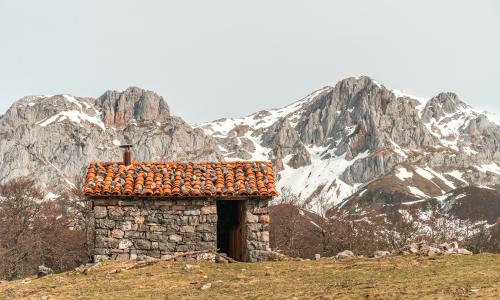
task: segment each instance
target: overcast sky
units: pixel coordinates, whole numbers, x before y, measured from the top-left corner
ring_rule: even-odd
[[[207,121],[225,116],[243,116],[265,108],[284,106],[325,85],[331,85],[346,77],[364,74],[372,77],[390,89],[394,88],[419,96],[430,97],[442,91],[453,91],[474,106],[500,114],[500,1],[297,1],[214,1],[66,1],[40,1],[0,0],[0,115],[16,100],[26,95],[66,93],[78,96],[98,96],[108,89],[122,90],[131,85],[153,90],[165,97],[173,112],[190,122]]]

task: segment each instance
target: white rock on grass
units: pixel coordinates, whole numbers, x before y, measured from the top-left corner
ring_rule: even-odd
[[[354,253],[352,251],[348,250],[345,250],[339,253],[334,257],[337,259],[343,259],[348,258],[355,257]]]
[[[374,252],[368,257],[373,258],[379,258],[383,257],[388,256],[391,254],[389,253],[391,252],[378,250]]]

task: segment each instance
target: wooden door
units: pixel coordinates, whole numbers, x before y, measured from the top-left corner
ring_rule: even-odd
[[[230,235],[230,239],[229,256],[239,261],[244,261],[245,259],[245,229],[246,203],[243,201],[238,201],[237,208],[235,212],[237,214],[238,220],[232,229]]]

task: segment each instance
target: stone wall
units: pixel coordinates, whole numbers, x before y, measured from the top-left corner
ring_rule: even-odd
[[[269,260],[270,253],[269,240],[269,223],[270,219],[269,214],[269,201],[267,200],[250,199],[246,201],[246,238],[247,260],[252,262],[259,261],[265,261]]]
[[[95,233],[94,238],[94,261],[99,261],[107,259],[120,260],[125,260],[150,257],[161,259],[167,258],[174,254],[181,252],[208,250],[217,250],[217,211],[215,200],[210,199],[176,200],[121,200],[110,198],[94,200]],[[266,261],[269,257],[269,215],[268,200],[250,199],[246,201],[247,207],[245,224],[246,230],[245,234],[246,260],[251,261]]]
[[[94,260],[111,259],[127,260],[141,257],[165,258],[177,252],[181,252],[216,249],[216,227],[217,219],[215,202],[206,200],[125,201],[120,201],[119,205],[102,205],[106,204],[113,204],[108,200],[94,201],[95,233]]]

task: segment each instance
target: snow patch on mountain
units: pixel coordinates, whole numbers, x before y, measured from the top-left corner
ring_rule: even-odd
[[[76,123],[80,124],[82,122],[87,122],[92,123],[98,126],[103,130],[107,129],[101,119],[97,116],[90,116],[80,111],[72,110],[70,111],[63,111],[45,120],[37,122],[36,124],[42,127],[46,127],[46,126],[55,122],[61,122],[65,120],[69,120]]]
[[[425,198],[429,198],[429,196],[427,195],[422,191],[416,187],[412,186],[408,186],[408,188],[411,194],[413,194],[418,197]]]
[[[280,172],[281,178],[278,182],[278,188],[288,187],[293,192],[306,199],[322,194],[328,198],[331,205],[336,205],[349,196],[355,191],[355,186],[343,182],[339,177],[345,169],[354,164],[358,160],[368,157],[368,152],[361,153],[352,160],[346,160],[345,155],[338,157],[333,157],[329,159],[321,159],[321,155],[328,149],[325,147],[308,147],[309,154],[311,152],[311,165],[304,166],[296,169],[289,167],[287,163],[291,159],[291,155],[287,156],[284,161],[284,170]]]
[[[404,181],[408,178],[412,178],[414,174],[408,171],[406,168],[402,167],[400,168],[398,168],[397,173],[394,175],[397,177],[402,181]]]
[[[475,166],[476,169],[481,172],[485,173],[490,172],[495,174],[500,175],[500,168],[496,163],[493,163],[489,164],[484,164],[479,166]]]
[[[414,95],[408,94],[397,89],[392,89],[391,91],[397,98],[401,98],[403,97],[418,100],[420,103],[420,105],[425,105],[429,99],[430,98],[416,96]]]
[[[442,144],[456,151],[459,151],[457,145],[460,138],[460,131],[466,127],[470,122],[472,120],[478,117],[478,114],[469,106],[458,106],[456,112],[445,115],[438,120],[432,118],[430,122],[425,124],[430,132],[440,140]]]
[[[100,111],[94,108],[92,104],[88,103],[85,101],[81,101],[74,97],[73,96],[64,94],[65,95],[60,95],[63,99],[72,104],[74,109],[65,110],[43,120],[36,122],[36,124],[42,127],[45,127],[53,123],[58,123],[67,120],[81,125],[82,122],[88,122],[96,125],[104,131],[106,130],[106,128],[100,117],[101,115]],[[46,100],[55,96],[35,96],[35,99],[40,100]],[[32,106],[37,104],[39,102],[34,102],[31,100],[28,104],[28,106]],[[90,110],[93,112],[93,116],[88,114],[86,110]]]
[[[251,131],[267,128],[271,126],[280,119],[286,117],[293,121],[295,115],[300,111],[304,104],[313,100],[323,92],[332,87],[325,87],[314,92],[302,99],[282,108],[275,108],[267,110],[263,110],[242,118],[224,118],[211,122],[199,124],[194,124],[193,127],[203,129],[206,134],[221,138],[227,138],[231,130],[240,125],[248,125]]]

